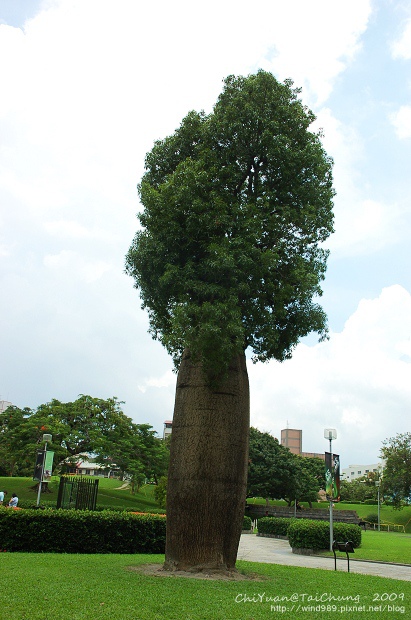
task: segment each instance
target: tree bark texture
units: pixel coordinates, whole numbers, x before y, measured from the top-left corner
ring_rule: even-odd
[[[205,378],[201,363],[193,363],[189,351],[185,351],[178,374],[170,451],[170,460],[167,495],[167,527],[165,569],[197,571],[206,570],[234,570],[242,527],[245,506],[248,458],[249,426],[249,386],[245,355],[238,355],[231,362],[227,379],[216,389],[210,387]]]

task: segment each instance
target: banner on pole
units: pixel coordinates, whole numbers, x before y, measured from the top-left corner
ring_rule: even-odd
[[[53,451],[49,451],[45,452],[44,450],[37,452],[36,462],[33,476],[33,480],[40,482],[48,482],[51,477],[53,465],[54,453]]]
[[[325,489],[326,493],[326,496],[329,501],[338,502],[340,501],[340,460],[339,455],[325,452],[325,481],[326,485]]]
[[[47,451],[46,454],[45,460],[43,477],[43,481],[49,481],[51,478],[53,466],[54,452],[55,451]]]
[[[42,477],[43,466],[44,458],[44,451],[38,451],[37,454],[35,467],[33,476],[33,480],[40,482]]]

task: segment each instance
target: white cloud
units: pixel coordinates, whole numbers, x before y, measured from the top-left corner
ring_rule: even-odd
[[[111,269],[111,265],[103,260],[94,260],[88,261],[73,251],[62,250],[58,255],[45,255],[43,262],[45,266],[57,272],[64,277],[62,279],[71,278],[69,279],[77,278],[88,283],[94,282],[100,278]]]
[[[342,332],[331,334],[330,340],[312,347],[300,344],[291,360],[281,364],[274,362],[260,366],[250,366],[252,423],[259,428],[270,431],[277,437],[285,426],[303,429],[303,451],[324,452],[322,429],[330,426],[338,429],[338,449],[346,466],[350,462],[373,462],[377,460],[381,443],[385,438],[407,430],[406,425],[411,404],[410,368],[411,296],[404,288],[396,285],[384,289],[378,298],[362,300],[354,314],[348,319]]]
[[[166,388],[175,387],[176,381],[176,374],[172,370],[168,370],[160,376],[155,377],[153,376],[146,378],[138,385],[138,389],[144,394],[148,389],[153,388]]]
[[[44,228],[50,235],[62,238],[83,239],[89,239],[110,240],[112,241],[118,237],[113,235],[107,230],[96,228],[90,229],[76,221],[66,220],[59,220],[57,221],[49,221],[44,223]]]
[[[314,4],[302,0],[283,3],[281,9],[282,19],[271,22],[270,26],[273,44],[272,59],[265,61],[265,66],[279,74],[281,78],[292,77],[297,85],[304,87],[305,98],[309,97],[316,106],[320,105],[328,98],[335,80],[352,60],[360,47],[360,38],[367,26],[372,9],[371,2],[367,0],[350,0],[343,3],[336,3],[325,0],[318,1]],[[316,19],[312,19],[314,9]],[[283,26],[290,24],[290,29]]]
[[[393,42],[392,47],[392,54],[394,58],[411,59],[411,19],[408,19],[405,23],[403,31],[401,35],[397,40]]]
[[[54,221],[52,222],[44,222],[44,228],[49,234],[61,237],[86,238],[90,236],[90,232],[83,226],[77,222],[73,221]]]
[[[313,125],[313,130],[323,129],[324,133],[323,142],[325,150],[334,160],[333,178],[336,195],[334,202],[335,232],[329,239],[326,244],[334,257],[369,255],[402,239],[406,228],[401,223],[407,212],[408,205],[399,205],[394,202],[388,203],[370,198],[370,188],[365,185],[360,170],[363,166],[366,158],[365,145],[357,130],[344,124],[334,116],[329,108],[323,106],[317,114],[317,119]]]
[[[398,111],[390,115],[390,119],[395,128],[397,135],[399,139],[405,139],[411,137],[411,105],[404,105],[399,108]]]
[[[406,139],[411,137],[411,105],[402,105],[398,110],[390,115],[390,120],[395,128],[396,134],[399,139]],[[392,44],[392,54],[393,58],[407,60],[411,59],[411,19],[407,19],[405,23],[401,36]]]
[[[344,195],[341,201],[336,200],[335,219],[335,227],[336,233],[326,242],[334,257],[369,255],[398,241],[403,237],[405,229],[401,227],[400,223],[406,212],[404,208],[394,204],[386,204],[370,199],[361,199],[358,191],[352,195]]]

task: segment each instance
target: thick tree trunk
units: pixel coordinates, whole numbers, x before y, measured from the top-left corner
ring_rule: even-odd
[[[228,377],[217,390],[212,388],[206,382],[201,364],[192,362],[188,350],[183,356],[177,380],[176,396],[170,450],[170,460],[167,495],[167,531],[165,569],[197,571],[206,570],[234,570],[242,527],[245,506],[248,458],[249,422],[249,389],[245,355],[238,355],[230,365]]]

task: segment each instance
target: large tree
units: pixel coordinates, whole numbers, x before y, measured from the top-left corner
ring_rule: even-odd
[[[101,435],[95,461],[108,466],[114,462],[120,470],[123,478],[126,473],[131,481],[132,492],[136,491],[146,479],[153,479],[156,483],[160,477],[165,475],[168,467],[169,451],[164,441],[157,437],[155,432],[149,424],[135,424],[129,418],[125,417],[109,429],[105,435]]]
[[[406,501],[407,504],[411,501],[411,432],[397,434],[395,437],[387,439],[383,442],[383,446],[381,450],[381,457],[385,460],[384,469],[382,473],[382,488],[385,498],[392,501],[394,508],[401,509]]]
[[[316,300],[321,294],[320,284],[325,274],[327,253],[320,245],[332,231],[332,163],[322,147],[319,134],[309,130],[315,116],[299,101],[299,89],[293,89],[291,80],[281,84],[269,73],[262,71],[247,77],[229,76],[211,114],[189,112],[173,135],[156,142],[146,157],[146,170],[138,189],[144,209],[139,215],[140,227],[126,257],[126,272],[133,277],[149,316],[151,334],[163,343],[179,367],[172,433],[167,508],[166,568],[211,568],[234,569],[241,530],[246,486],[249,421],[249,393],[245,353],[248,348],[255,360],[288,359],[300,338],[313,331],[326,336],[326,316]]]

